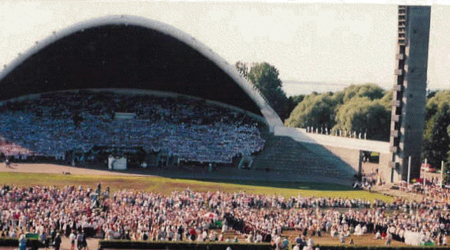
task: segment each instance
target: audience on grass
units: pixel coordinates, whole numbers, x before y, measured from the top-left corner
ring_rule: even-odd
[[[4,237],[13,237],[28,232],[50,237],[50,242],[55,242],[58,232],[70,239],[72,247],[86,248],[86,237],[99,237],[107,239],[188,241],[229,241],[223,236],[230,230],[246,236],[246,242],[271,242],[279,247],[288,243],[281,236],[284,230],[289,229],[301,232],[295,243],[301,246],[312,246],[314,241],[309,237],[329,234],[343,242],[352,235],[356,237],[366,234],[375,234],[375,238],[384,238],[388,244],[392,240],[405,242],[405,234],[410,232],[420,234],[424,243],[447,244],[446,239],[450,225],[450,213],[436,208],[428,200],[404,210],[403,206],[412,202],[401,200],[390,203],[378,201],[371,203],[359,199],[296,197],[285,198],[280,196],[248,194],[244,192],[238,193],[211,192],[175,191],[168,195],[138,191],[120,190],[110,195],[109,190],[102,191],[100,186],[95,190],[88,188],[69,186],[63,188],[34,186],[26,188],[13,186],[4,186],[0,191],[0,228]]]
[[[399,189],[404,192],[409,193],[413,193],[422,195],[434,200],[438,201],[442,203],[450,203],[450,189],[448,185],[446,186],[442,185],[438,179],[433,177],[427,180],[421,180],[422,182],[416,182],[408,185],[405,181],[399,184]],[[426,181],[426,185],[424,185],[422,181]]]

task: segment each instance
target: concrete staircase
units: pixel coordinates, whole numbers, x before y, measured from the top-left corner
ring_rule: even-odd
[[[313,182],[322,181],[328,181],[334,178],[338,182],[342,181],[344,185],[352,181],[352,176],[357,173],[345,162],[322,146],[317,144],[309,143],[304,143],[298,142],[289,137],[279,136],[271,136],[266,139],[265,149],[255,157],[253,168],[257,171],[273,172],[286,175],[293,179],[304,180]]]

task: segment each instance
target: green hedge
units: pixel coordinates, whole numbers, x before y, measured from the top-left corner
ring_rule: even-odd
[[[18,238],[0,238],[0,246],[3,247],[18,247]],[[27,239],[27,248],[31,248],[36,249],[44,247],[44,246],[39,240],[35,239]]]
[[[273,249],[270,244],[266,243],[253,244],[249,243],[207,242],[202,243],[196,242],[183,242],[155,241],[140,241],[118,240],[99,240],[99,247],[102,249],[159,249],[182,250],[186,249],[189,250],[225,250],[229,246],[234,250],[271,250]],[[333,246],[325,245],[320,245],[320,250],[411,250],[435,250],[450,249],[448,246],[444,247],[434,246],[423,246],[417,247],[405,245],[406,246],[379,246],[337,245]]]
[[[355,245],[351,246],[341,246],[337,245],[335,246],[321,245],[319,246],[320,250],[420,250],[418,249],[423,250],[423,249],[430,250],[436,250],[449,249],[449,246],[411,246],[407,245],[401,246],[359,246]]]
[[[269,243],[264,243],[255,244],[245,243],[218,242],[207,242],[203,243],[195,242],[180,242],[158,241],[143,241],[109,240],[99,240],[99,247],[102,249],[159,249],[182,250],[186,249],[189,250],[225,250],[229,246],[234,250],[268,250],[272,249]]]

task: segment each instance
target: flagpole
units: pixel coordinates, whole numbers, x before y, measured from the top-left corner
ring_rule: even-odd
[[[425,186],[426,178],[426,174],[425,176],[426,171],[424,171],[423,186]],[[427,167],[427,158],[425,158],[425,163],[424,166],[426,170]]]
[[[410,178],[411,164],[411,156],[409,156],[408,161],[408,170],[407,181],[407,185],[411,184],[410,183]]]

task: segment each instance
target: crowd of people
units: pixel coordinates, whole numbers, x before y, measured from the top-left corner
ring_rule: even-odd
[[[230,230],[243,234],[248,242],[282,242],[281,234],[286,230],[297,230],[304,241],[309,237],[326,233],[338,238],[367,234],[405,242],[405,235],[413,233],[419,234],[424,242],[447,243],[445,237],[450,229],[450,214],[447,209],[448,204],[437,204],[429,198],[419,202],[400,200],[388,203],[377,200],[373,202],[358,199],[342,198],[320,198],[296,196],[288,198],[272,195],[256,195],[243,192],[237,193],[213,192],[175,191],[168,195],[139,191],[121,190],[111,193],[107,187],[104,191],[100,184],[96,188],[68,186],[63,188],[35,186],[30,187],[4,186],[0,191],[0,228],[4,237],[16,237],[26,232],[55,237],[58,233],[70,239],[79,234],[84,237],[98,237],[108,239],[188,241],[230,241],[235,240],[225,238],[224,233]]]
[[[0,107],[0,152],[7,156],[12,156],[25,159],[33,155],[50,156],[62,160],[70,150],[78,150],[87,152],[95,146],[128,147],[139,147],[148,152],[168,151],[182,162],[223,163],[231,163],[234,156],[250,155],[263,149],[265,141],[260,134],[261,123],[242,112],[235,111],[200,100],[189,98],[152,96],[148,95],[135,95],[111,92],[69,91],[42,94],[38,96],[6,103]],[[128,119],[117,114],[132,114]]]
[[[438,182],[438,178],[432,178],[429,180],[423,180],[421,184],[420,182],[416,182],[411,184],[407,184],[406,182],[403,182],[398,185],[400,190],[406,193],[412,193],[422,195],[426,197],[431,200],[433,200],[439,203],[444,204],[450,203],[450,186],[446,185],[446,186],[442,185],[440,179]],[[423,182],[426,182],[425,185]]]
[[[60,244],[60,236],[65,237],[81,249],[86,247],[86,237],[96,237],[110,239],[188,241],[237,241],[223,236],[230,230],[243,234],[248,242],[274,242],[278,247],[288,244],[281,236],[285,230],[296,230],[301,232],[295,243],[310,248],[313,244],[307,237],[318,236],[326,233],[342,241],[353,235],[373,234],[375,238],[409,242],[411,237],[420,238],[420,243],[433,242],[439,245],[447,245],[446,236],[450,229],[450,190],[434,184],[423,186],[419,189],[407,185],[401,189],[407,192],[421,192],[425,197],[420,201],[398,199],[389,203],[378,200],[372,201],[348,198],[286,197],[271,195],[257,195],[245,193],[176,191],[168,195],[138,191],[120,190],[112,193],[99,184],[98,188],[67,186],[63,188],[35,186],[30,187],[4,186],[0,191],[0,229],[3,237],[22,237],[27,232],[36,233],[44,241]],[[37,155],[50,156],[60,159],[64,158],[67,152],[75,149],[87,152],[95,146],[130,147],[140,147],[149,152],[167,151],[182,161],[190,162],[231,163],[233,157],[252,154],[263,149],[265,142],[260,133],[261,124],[244,113],[213,105],[204,101],[188,98],[122,94],[110,92],[68,91],[42,94],[32,98],[7,102],[0,106],[0,154],[23,159]],[[375,185],[375,179],[368,176],[368,185]],[[130,114],[132,118],[116,117],[120,114]]]

